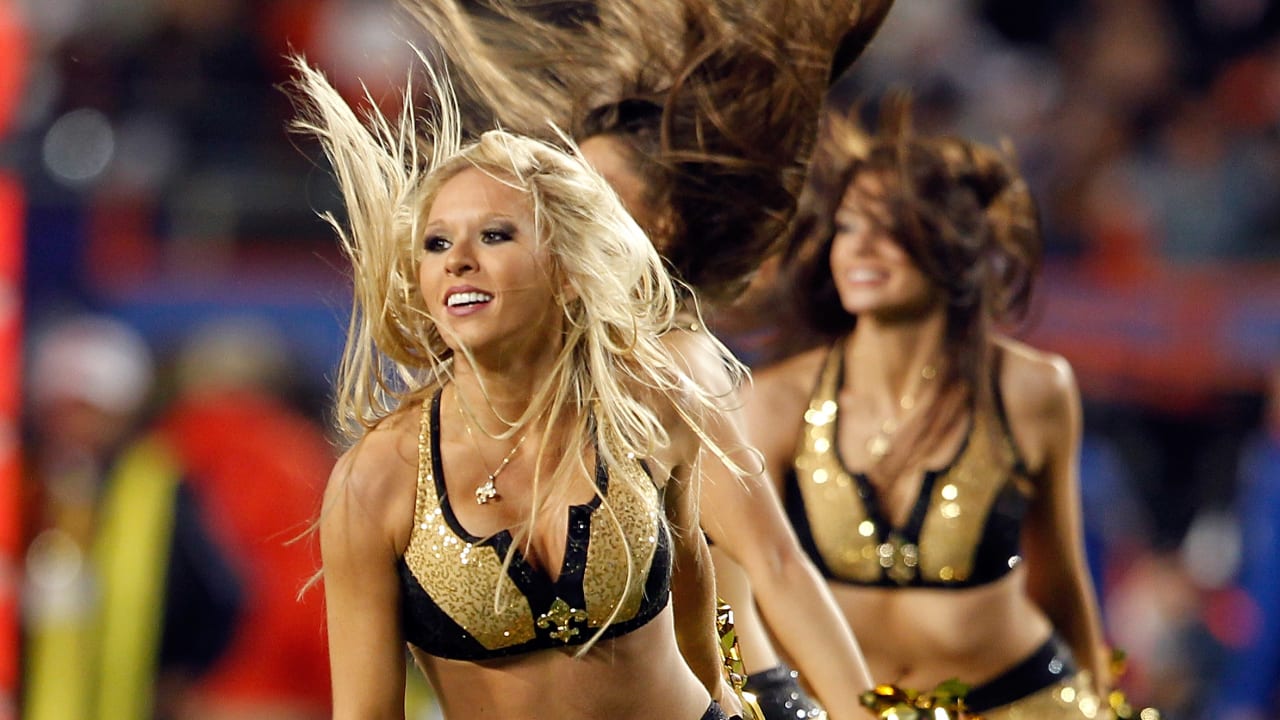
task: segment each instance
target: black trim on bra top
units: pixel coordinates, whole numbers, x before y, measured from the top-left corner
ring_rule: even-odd
[[[1003,365],[1004,352],[997,352],[993,360],[991,374],[991,388],[997,417],[1014,458],[1014,472],[1025,477],[1030,475],[1027,464],[1014,436],[1011,423],[1007,413],[1003,394],[999,380],[999,374]]]
[[[1014,482],[1007,481],[993,502],[981,537],[974,551],[974,564],[969,578],[962,581],[929,580],[918,574],[908,582],[900,584],[883,571],[875,582],[860,582],[835,575],[826,563],[816,545],[794,467],[789,467],[784,481],[783,504],[801,545],[824,577],[850,586],[906,588],[961,589],[985,585],[1006,575],[1018,561],[1021,527],[1029,502]],[[917,544],[932,503],[934,490],[938,482],[949,474],[965,455],[977,430],[976,408],[971,406],[966,430],[957,450],[943,466],[925,471],[916,499],[903,526],[899,528],[889,521],[876,488],[867,474],[850,470],[839,450],[838,442],[832,444],[831,450],[839,466],[852,478],[868,519],[875,525],[878,542],[884,543],[894,534],[901,542]],[[1011,474],[1025,474],[1025,466],[1013,442],[995,381],[997,406],[1001,419],[1001,429],[1013,448],[1015,463]],[[842,355],[838,360],[836,392],[843,385],[844,359]],[[833,436],[839,438],[840,416],[838,411],[833,419]],[[838,343],[830,352],[840,352]],[[821,372],[815,387],[821,382]]]
[[[966,429],[957,449],[943,466],[924,471],[916,498],[904,525],[900,527],[892,523],[882,504],[879,492],[867,473],[851,469],[839,449],[840,425],[840,415],[837,410],[833,419],[833,437],[838,440],[832,443],[831,450],[842,470],[854,479],[868,517],[876,527],[877,539],[881,542],[887,541],[890,535],[896,535],[905,542],[917,544],[932,501],[934,488],[938,479],[947,475],[964,455],[969,446],[975,427],[973,412],[969,413]],[[837,394],[843,385],[844,369],[843,353],[839,360]],[[895,586],[899,583],[885,580]]]
[[[601,504],[609,482],[607,467],[597,451],[595,481],[600,492],[589,502],[568,507],[566,552],[554,582],[546,571],[530,564],[519,547],[512,549],[513,536],[507,528],[485,538],[471,534],[460,524],[450,504],[444,480],[439,438],[441,393],[437,392],[430,403],[430,434],[433,486],[444,521],[457,537],[476,546],[479,552],[493,552],[500,558],[513,553],[506,573],[526,599],[534,618],[548,611],[558,597],[576,609],[586,607],[583,584],[590,541],[590,525],[593,513]],[[509,656],[537,650],[579,645],[595,637],[596,630],[582,625],[578,635],[567,643],[550,637],[553,628],[535,628],[536,637],[530,642],[494,650],[485,648],[432,600],[402,556],[397,564],[402,590],[402,627],[406,640],[433,656],[464,660],[479,660]],[[666,607],[669,590],[671,551],[667,533],[660,532],[646,582],[639,612],[630,620],[610,624],[600,638],[607,639],[625,634],[646,624]]]
[[[822,575],[826,578],[842,582],[847,582],[833,573],[818,549],[809,523],[804,500],[794,467],[788,467],[785,474],[783,498],[784,510],[803,549]]]
[[[595,453],[595,482],[598,492],[588,503],[569,506],[568,510],[567,541],[559,572],[554,582],[545,570],[529,563],[523,551],[518,547],[512,550],[513,534],[505,528],[488,537],[474,535],[464,528],[455,513],[445,485],[442,459],[440,449],[440,415],[441,393],[437,392],[431,407],[431,427],[432,471],[437,501],[444,519],[454,534],[463,540],[476,545],[489,545],[502,557],[512,551],[511,577],[532,602],[548,593],[547,606],[558,596],[574,607],[583,607],[581,584],[586,562],[591,517],[608,491],[609,477],[599,452]],[[536,578],[543,581],[542,587],[535,584]],[[567,590],[569,594],[558,594],[562,590]]]

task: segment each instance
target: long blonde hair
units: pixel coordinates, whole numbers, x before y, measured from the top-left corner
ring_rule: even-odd
[[[448,381],[456,357],[424,303],[416,280],[422,227],[441,186],[464,169],[477,168],[529,194],[539,243],[545,243],[558,286],[563,285],[564,342],[545,381],[536,388],[522,417],[510,419],[506,437],[535,423],[545,428],[565,428],[566,441],[542,492],[535,472],[529,529],[542,509],[567,492],[569,478],[584,471],[593,441],[612,478],[622,484],[634,474],[613,470],[633,458],[651,457],[671,440],[654,403],[667,401],[713,453],[734,470],[736,466],[702,429],[720,409],[720,397],[690,379],[660,337],[672,328],[678,305],[676,285],[650,241],[603,178],[577,155],[545,142],[494,129],[464,145],[456,102],[450,84],[427,66],[426,76],[437,106],[429,118],[420,117],[406,97],[405,107],[394,120],[371,108],[362,121],[319,72],[298,58],[295,92],[301,111],[296,128],[319,138],[332,164],[348,211],[346,224],[328,216],[353,267],[354,299],[347,341],[337,383],[336,414],[340,430],[353,441],[401,408],[421,401]],[[732,374],[746,373],[725,351]],[[548,449],[545,440],[535,467],[540,468]]]

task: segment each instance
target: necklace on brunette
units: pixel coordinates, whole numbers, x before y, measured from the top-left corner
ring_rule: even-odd
[[[881,424],[878,431],[866,441],[865,447],[876,463],[888,455],[892,448],[893,436],[911,417],[918,406],[919,397],[925,384],[937,377],[937,369],[935,365],[927,363],[921,367],[919,375],[915,378],[909,391],[899,398],[898,405],[902,412],[899,416],[886,418]]]
[[[486,481],[474,490],[475,500],[478,505],[485,505],[492,501],[502,500],[496,488],[496,479],[508,465],[516,452],[528,436],[525,432],[516,442],[494,471],[488,472]],[[467,434],[475,448],[483,466],[487,470],[488,464],[472,431],[470,422],[459,403],[458,410]]]

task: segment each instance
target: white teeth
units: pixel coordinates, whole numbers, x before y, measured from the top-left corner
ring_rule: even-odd
[[[878,270],[868,269],[857,269],[849,271],[848,275],[849,279],[854,282],[871,282],[881,280],[887,277],[886,273]]]
[[[475,291],[455,293],[449,296],[446,302],[449,307],[454,307],[492,301],[493,295],[487,293]]]

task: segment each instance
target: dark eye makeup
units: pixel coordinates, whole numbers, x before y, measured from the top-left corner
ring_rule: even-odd
[[[513,223],[505,222],[494,222],[478,232],[481,243],[492,245],[513,241],[517,233],[516,227]],[[453,242],[444,234],[440,232],[431,232],[424,238],[423,247],[425,251],[433,253],[443,252],[452,246]]]
[[[495,244],[503,242],[508,242],[514,239],[516,232],[516,228],[511,223],[498,223],[488,227],[481,232],[482,241],[489,244]]]

